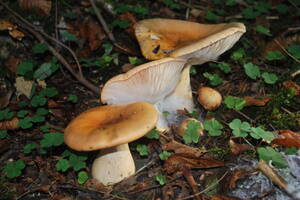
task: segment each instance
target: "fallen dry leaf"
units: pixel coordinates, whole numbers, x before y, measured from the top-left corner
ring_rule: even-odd
[[[298,132],[294,132],[290,130],[279,130],[278,133],[279,134],[277,138],[272,141],[272,144],[274,144],[287,147],[293,147],[300,148],[300,133]]]
[[[217,195],[219,196],[213,196],[212,195],[211,200],[242,200],[240,199],[235,197],[231,197],[221,196]]]
[[[175,141],[176,140],[172,140],[172,141],[163,145],[162,149],[166,151],[174,151],[176,153],[187,153],[192,154],[197,157],[203,156],[203,155],[208,152],[205,150],[201,150],[201,149],[188,146]]]
[[[15,117],[13,119],[5,121],[1,121],[0,124],[0,130],[14,130],[19,128],[19,119]]]
[[[226,181],[227,179],[229,183],[228,186],[229,189],[234,189],[236,186],[237,181],[254,172],[252,171],[246,171],[241,169],[237,169],[235,170],[228,175]]]
[[[234,142],[231,138],[229,141],[230,150],[232,154],[237,155],[241,154],[243,152],[251,149],[251,146],[248,144],[241,144]]]
[[[171,174],[177,171],[180,171],[184,169],[194,169],[192,168],[202,169],[218,167],[224,166],[224,162],[208,158],[200,158],[190,153],[175,153],[168,157],[164,164],[164,167],[167,173]]]
[[[30,98],[31,91],[33,86],[33,81],[31,80],[25,80],[24,77],[17,77],[16,80],[15,85],[16,89],[19,94],[23,94],[28,98]]]
[[[52,2],[48,0],[19,0],[19,4],[20,8],[26,11],[33,10],[39,15],[42,16],[49,16],[50,14],[51,8],[52,6]]]
[[[9,35],[14,38],[17,39],[23,39],[21,38],[25,37],[25,34],[24,33],[18,30],[17,31],[17,26],[13,24],[9,21],[5,19],[1,19],[0,22],[0,31],[7,31],[5,30],[9,31]]]
[[[249,96],[245,96],[244,99],[246,102],[245,106],[264,106],[273,98],[269,97],[265,97],[260,99],[253,97]]]
[[[10,56],[6,61],[4,64],[11,72],[16,73],[19,63],[20,65],[21,59],[13,56]]]
[[[294,91],[294,95],[297,96],[300,94],[300,85],[299,85],[296,83],[292,81],[285,81],[284,83],[283,81],[283,86],[287,89],[293,89]]]

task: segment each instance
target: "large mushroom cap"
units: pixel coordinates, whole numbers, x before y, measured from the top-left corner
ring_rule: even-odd
[[[175,57],[190,58],[194,57],[210,59],[214,59],[227,50],[237,41],[246,30],[244,25],[240,23],[206,24],[202,24],[180,20],[155,18],[153,19],[142,20],[135,25],[135,33],[143,54],[147,59],[154,60],[170,56]]]
[[[142,101],[146,101],[154,104],[160,100],[164,98],[174,90],[177,84],[180,79],[180,74],[185,64],[185,60],[177,58],[165,58],[160,60],[154,61],[138,66],[123,74],[118,75],[109,80],[104,86],[101,93],[101,101],[108,104],[115,105],[125,104]]]
[[[156,109],[150,104],[146,102],[139,102],[120,106],[101,106],[90,109],[84,112],[74,119],[70,123],[65,130],[64,135],[65,143],[71,148],[80,151],[88,151],[107,148],[130,142],[144,136],[149,131],[155,127],[158,117]]]

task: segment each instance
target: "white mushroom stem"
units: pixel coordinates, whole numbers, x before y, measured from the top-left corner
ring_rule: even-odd
[[[98,156],[94,161],[92,167],[92,177],[98,180],[105,185],[111,185],[119,182],[125,178],[130,176],[134,174],[135,172],[135,164],[133,159],[129,148],[128,143],[126,143],[121,145],[101,150]]]

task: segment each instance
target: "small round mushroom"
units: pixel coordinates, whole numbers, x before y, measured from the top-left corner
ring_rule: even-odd
[[[177,129],[177,133],[181,136],[184,136],[185,132],[186,131],[188,127],[188,123],[191,121],[196,121],[194,122],[200,123],[201,127],[202,128],[197,131],[199,135],[203,135],[203,131],[204,127],[202,123],[198,120],[193,118],[186,118],[186,119],[182,121]]]
[[[89,151],[102,149],[99,155],[94,162],[92,168],[92,176],[97,179],[105,185],[114,184],[135,173],[135,166],[127,143],[133,141],[143,136],[152,129],[154,128],[158,119],[158,115],[156,110],[152,104],[145,102],[138,102],[130,104],[115,106],[100,106],[87,110],[72,120],[65,130],[64,135],[65,143],[71,148],[78,151]]]
[[[199,87],[198,90],[198,97],[197,99],[198,101],[205,109],[210,111],[213,110],[217,109],[220,105],[222,101],[222,97],[220,93],[214,89],[209,87]]]

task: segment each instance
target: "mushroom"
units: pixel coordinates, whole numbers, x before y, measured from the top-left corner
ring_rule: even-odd
[[[155,60],[167,57],[178,57],[187,59],[192,58],[199,58],[202,60],[197,64],[202,64],[204,61],[213,60],[230,48],[235,44],[246,30],[244,25],[240,23],[204,24],[180,20],[156,18],[154,19],[150,19],[139,21],[135,26],[135,34],[140,46],[142,52],[145,57],[150,60]]]
[[[150,62],[136,67],[123,74],[118,75],[110,79],[104,86],[101,93],[101,102],[111,105],[116,105],[125,104],[142,101],[148,102],[154,105],[157,109],[159,113],[159,119],[157,123],[157,129],[164,130],[168,129],[168,124],[163,114],[164,111],[171,112],[174,110],[181,109],[177,106],[185,99],[179,99],[172,101],[168,100],[168,96],[173,92],[181,78],[181,72],[186,61],[178,58],[166,58],[159,60]],[[170,104],[163,102],[167,99]]]
[[[157,19],[149,19],[138,22],[135,26],[135,34],[143,54],[148,59],[153,60],[167,57],[182,58],[188,60],[182,72],[180,81],[172,93],[166,98],[164,102],[166,106],[170,105],[177,104],[178,108],[186,108],[189,110],[193,110],[195,106],[192,99],[192,94],[191,90],[189,72],[191,65],[202,64],[208,61],[215,60],[223,53],[232,47],[239,39],[246,30],[244,25],[240,23],[206,24],[202,24],[180,20],[155,18]],[[184,101],[180,101],[179,99],[184,99]]]
[[[65,130],[64,136],[65,143],[71,148],[78,151],[89,151],[102,149],[92,165],[92,176],[97,179],[105,185],[114,184],[135,173],[135,166],[127,143],[133,141],[143,136],[148,132],[155,127],[158,117],[156,109],[149,102],[137,102],[132,104],[111,106],[111,105],[95,107],[84,112],[71,121]]]
[[[217,109],[220,105],[222,101],[222,97],[220,93],[216,90],[212,88],[208,87],[199,87],[198,90],[198,97],[197,99],[200,104],[207,110],[211,111]]]

